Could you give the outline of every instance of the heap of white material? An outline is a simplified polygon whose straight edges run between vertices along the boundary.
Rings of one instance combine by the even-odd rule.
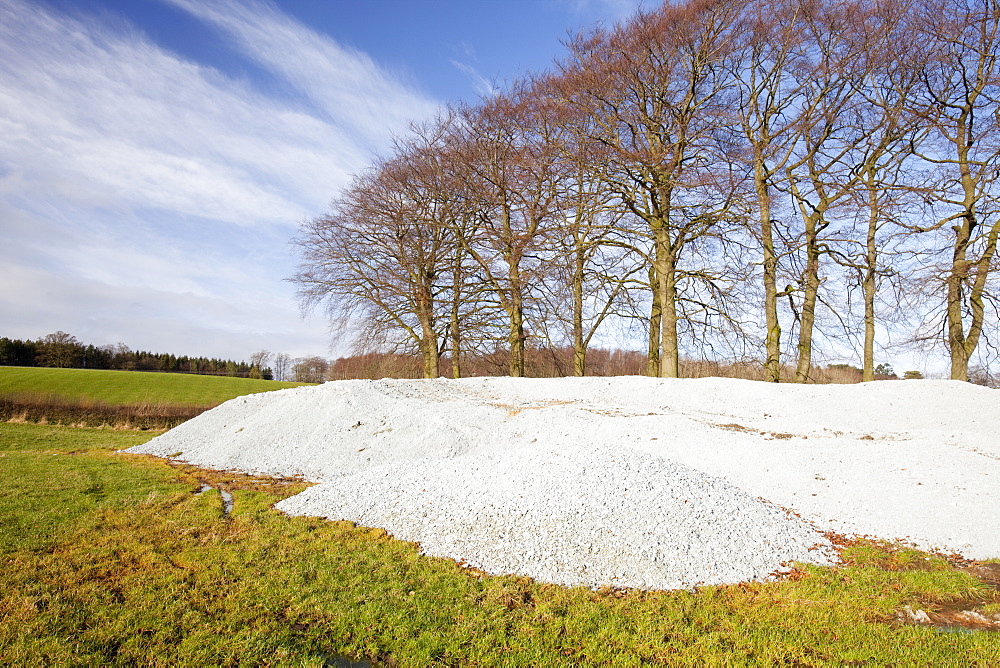
[[[817,529],[897,539],[974,558],[1000,557],[1000,527],[990,519],[1000,503],[1000,392],[952,381],[877,382],[860,385],[779,385],[719,378],[674,380],[607,378],[346,381],[237,398],[131,450],[182,459],[200,466],[276,475],[299,475],[321,483],[277,505],[284,512],[349,520],[385,529],[399,538],[419,542],[425,553],[453,558],[492,573],[520,573],[549,583],[668,588],[765,578],[791,561],[828,562],[834,555]]]

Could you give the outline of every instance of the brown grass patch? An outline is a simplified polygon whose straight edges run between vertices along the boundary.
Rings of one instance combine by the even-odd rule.
[[[103,401],[86,398],[70,398],[53,394],[25,393],[0,394],[0,420],[18,423],[32,423],[71,426],[102,427],[137,430],[156,430],[169,429],[214,407],[214,405],[190,405],[161,402],[143,402],[127,404],[109,404]]]

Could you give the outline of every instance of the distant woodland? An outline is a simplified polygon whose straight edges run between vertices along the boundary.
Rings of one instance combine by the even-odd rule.
[[[997,354],[1000,211],[1000,4],[993,0],[690,0],[666,3],[617,26],[592,28],[568,39],[566,54],[548,71],[527,75],[475,104],[451,106],[435,120],[417,125],[337,196],[328,212],[302,225],[296,240],[303,261],[295,280],[304,306],[323,309],[358,354],[325,371],[389,362],[422,376],[482,374],[540,375],[543,368],[581,376],[616,367],[663,378],[698,374],[698,368],[736,369],[769,381],[821,382],[829,371],[817,359],[854,359],[861,380],[873,380],[891,345],[940,350],[948,357],[951,379],[983,378]],[[596,346],[645,349],[640,354],[597,354]]]
[[[418,378],[424,375],[422,359],[417,355],[393,353],[365,353],[331,360],[318,356],[294,358],[286,354],[260,351],[251,355],[250,362],[245,362],[132,350],[124,344],[97,346],[81,343],[72,335],[59,331],[32,341],[0,337],[0,366],[75,368],[214,375],[316,383],[335,380],[396,378]],[[645,355],[635,351],[610,351],[597,348],[591,351],[588,360],[588,374],[602,376],[641,375],[646,367]],[[526,374],[535,377],[558,377],[572,375],[574,354],[571,348],[530,348],[526,352]],[[763,376],[759,366],[748,364],[728,364],[682,359],[682,375],[688,377],[718,376],[762,380]],[[465,373],[470,376],[498,376],[507,374],[507,351],[499,350],[491,354],[469,355],[465,361]],[[836,364],[816,369],[814,382],[854,383],[861,381],[862,369],[846,364]],[[888,364],[881,364],[877,370],[877,379],[894,379],[899,378]],[[992,377],[974,376],[973,381],[986,385],[994,385]],[[440,361],[442,373],[450,368],[450,361],[445,355]],[[907,371],[902,378],[921,378],[920,372]],[[787,367],[782,371],[786,380],[791,378],[792,370]]]
[[[271,379],[271,369],[242,362],[200,357],[178,356],[171,354],[132,350],[125,344],[95,346],[82,343],[72,335],[59,331],[33,341],[0,337],[0,366],[8,366],[107,369],[115,370],[152,371],[261,378]]]

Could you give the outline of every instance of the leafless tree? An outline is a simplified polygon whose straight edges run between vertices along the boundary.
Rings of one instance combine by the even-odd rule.
[[[544,120],[530,94],[519,89],[508,94],[496,96],[476,107],[465,107],[462,117],[462,132],[454,166],[461,183],[461,194],[472,217],[471,224],[455,230],[464,253],[476,263],[478,274],[506,316],[510,375],[517,377],[525,375],[525,353],[529,316],[551,241],[549,231],[557,215],[558,176],[555,148],[546,140]]]
[[[854,177],[858,232],[850,236],[845,252],[837,256],[839,262],[853,270],[863,296],[862,382],[874,380],[876,327],[880,320],[887,321],[893,317],[890,313],[877,314],[877,296],[883,280],[903,275],[905,258],[899,255],[888,256],[890,245],[903,233],[910,231],[907,221],[916,215],[914,205],[927,190],[912,155],[927,134],[920,115],[914,112],[911,101],[917,94],[923,55],[922,49],[914,47],[914,36],[905,19],[914,8],[911,0],[881,0],[873,5],[873,10],[852,18],[864,24],[857,28],[867,37],[862,56],[867,61],[861,69],[865,75],[854,83],[862,102],[846,113],[846,122],[854,126],[857,139],[850,160]]]
[[[868,45],[859,26],[866,19],[855,15],[864,10],[862,5],[843,5],[802,0],[802,28],[809,57],[793,72],[804,92],[802,106],[794,129],[796,144],[793,156],[785,167],[786,181],[792,200],[801,217],[802,228],[796,246],[802,261],[796,292],[799,297],[796,317],[798,332],[795,379],[799,383],[810,379],[818,304],[820,304],[824,260],[828,258],[839,230],[836,226],[838,209],[846,206],[859,178],[851,163],[850,157],[855,148],[873,129],[852,125],[845,120],[852,110],[866,103],[856,93],[855,82],[866,78],[864,52]]]
[[[419,134],[398,148],[397,155],[356,178],[351,187],[335,202],[329,213],[304,224],[296,241],[304,258],[300,271],[293,280],[300,285],[299,293],[306,307],[324,304],[334,323],[360,325],[355,341],[363,349],[417,349],[423,360],[425,377],[437,377],[443,337],[440,294],[454,255],[454,238],[451,224],[453,197],[433,184],[440,172],[435,168],[437,133]]]
[[[72,367],[82,346],[76,337],[60,330],[42,337],[38,342],[38,363],[42,366],[62,368]]]
[[[488,100],[454,109],[409,134],[338,197],[328,213],[303,225],[298,241],[304,262],[296,278],[304,307],[325,306],[335,326],[352,333],[356,344],[398,362],[417,352],[426,377],[436,376],[447,355],[455,378],[468,358],[475,372],[544,373],[588,373],[587,348],[611,324],[640,322],[648,339],[646,373],[667,377],[690,373],[753,368],[770,382],[783,378],[783,355],[795,357],[795,381],[817,381],[825,372],[812,361],[824,348],[860,347],[863,381],[875,378],[876,332],[898,327],[885,304],[910,277],[924,277],[918,312],[938,308],[935,335],[950,351],[953,378],[967,379],[971,358],[990,348],[989,334],[996,328],[1000,175],[1000,0],[777,0],[766,5],[745,0],[678,0],[635,15],[629,22],[576,35],[555,71],[517,81]]]
[[[316,356],[312,356],[295,360],[292,369],[295,381],[306,383],[321,383],[325,381],[327,372],[329,368],[329,363],[326,359]]]
[[[592,141],[603,149],[605,182],[631,214],[643,224],[635,246],[646,245],[651,293],[650,338],[650,370],[668,378],[679,374],[679,309],[685,277],[710,277],[698,267],[684,269],[685,254],[693,245],[715,233],[731,202],[714,171],[720,164],[717,131],[722,117],[722,92],[731,84],[723,64],[731,55],[729,33],[740,3],[723,0],[694,0],[649,12],[639,12],[628,25],[578,36],[571,44],[571,56],[561,69],[565,97],[594,119]]]
[[[793,77],[791,72],[802,67],[806,52],[801,26],[801,11],[797,0],[790,0],[768,4],[745,3],[740,34],[740,56],[732,61],[737,101],[733,106],[745,146],[744,158],[751,176],[757,208],[754,235],[758,238],[762,255],[761,259],[765,337],[765,378],[778,383],[781,376],[781,324],[779,316],[779,300],[789,295],[791,290],[778,288],[779,260],[787,251],[780,247],[780,240],[789,238],[788,221],[782,221],[777,213],[776,191],[783,188],[784,170],[790,161],[795,144],[793,132],[803,106],[807,81]],[[775,225],[784,227],[776,232]]]
[[[279,353],[274,356],[273,369],[273,375],[275,380],[281,381],[285,381],[291,369],[292,359],[287,353]]]
[[[249,377],[254,378],[261,378],[269,360],[272,356],[271,352],[266,350],[262,350],[252,354],[249,359],[250,368]]]
[[[921,100],[930,137],[919,157],[934,167],[938,178],[928,195],[940,217],[926,229],[946,235],[950,241],[942,246],[942,260],[933,268],[936,279],[943,288],[943,337],[950,354],[951,379],[968,380],[969,363],[987,327],[987,305],[996,299],[990,285],[997,269],[997,244],[1000,233],[997,181],[1000,165],[1000,4],[993,0],[923,0],[913,17],[917,37],[932,48],[921,74]]]
[[[623,237],[621,219],[626,213],[612,190],[606,185],[603,160],[591,141],[593,119],[560,97],[560,87],[550,76],[535,81],[533,92],[543,106],[551,129],[547,136],[557,151],[560,214],[554,222],[552,252],[544,279],[547,285],[543,295],[546,333],[551,325],[558,333],[546,335],[550,346],[558,346],[558,341],[569,341],[573,351],[573,375],[586,375],[588,349],[601,327],[611,316],[624,316],[628,308],[628,287],[638,283],[635,276],[644,272],[643,258],[637,256],[627,235]]]

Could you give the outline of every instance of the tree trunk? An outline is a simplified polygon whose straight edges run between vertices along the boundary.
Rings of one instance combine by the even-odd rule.
[[[951,379],[967,381],[969,360],[975,346],[970,347],[966,338],[963,317],[963,288],[969,272],[968,250],[977,224],[976,206],[977,202],[976,184],[971,172],[970,159],[969,123],[965,114],[958,119],[956,136],[958,164],[963,192],[963,215],[958,224],[953,227],[955,238],[952,263],[946,282],[947,288],[947,302],[946,307],[948,338],[951,366]],[[977,324],[973,317],[973,327]],[[979,323],[981,327],[981,310]]]
[[[437,334],[434,328],[434,316],[432,310],[433,299],[431,295],[431,286],[422,286],[417,306],[417,315],[421,329],[421,338],[419,344],[423,361],[423,378],[436,378],[439,374],[439,354]]]
[[[656,285],[660,306],[660,334],[659,351],[660,358],[659,378],[679,378],[679,352],[677,328],[676,261],[669,238],[664,230],[658,230],[656,236],[656,256],[655,263],[657,280]]]
[[[525,377],[525,342],[523,312],[523,300],[519,286],[511,280],[511,291],[509,316],[510,322],[508,341],[510,348],[509,367],[510,377]]]
[[[584,334],[583,314],[584,306],[584,275],[585,261],[584,252],[578,243],[574,258],[575,262],[572,283],[572,327],[574,376],[581,377],[585,376],[586,356],[586,344]]]
[[[987,279],[996,254],[1000,232],[1000,219],[993,224],[988,235],[983,253],[975,264],[975,277],[972,284],[969,297],[971,314],[971,320],[969,330],[965,340],[966,380],[967,380],[968,361],[977,347],[984,323],[985,313],[985,291]]]
[[[650,267],[648,274],[652,301],[649,322],[649,331],[646,375],[652,377],[659,377],[660,371],[660,332],[662,316],[660,294],[657,288],[657,282],[655,267]]]
[[[754,183],[759,205],[760,225],[763,254],[763,277],[766,336],[765,343],[766,358],[764,367],[766,380],[773,382],[780,382],[780,346],[781,330],[777,309],[777,257],[774,247],[771,213],[771,201],[762,158],[756,158],[754,168]]]
[[[804,383],[808,381],[811,371],[811,364],[812,342],[815,319],[815,313],[820,282],[819,277],[819,260],[821,251],[818,242],[818,214],[814,214],[805,217],[806,235],[806,249],[807,259],[803,278],[804,286],[804,293],[800,323],[799,339],[797,347],[798,354],[795,381],[799,383]]]
[[[449,325],[451,342],[451,374],[453,379],[461,378],[461,332],[460,311],[462,296],[461,249],[456,252],[455,264],[452,274],[453,291],[451,304]]]
[[[423,370],[424,378],[437,378],[439,375],[439,358],[436,337],[431,340],[425,342],[423,354]]]
[[[963,319],[963,287],[968,271],[967,250],[971,235],[973,213],[969,212],[955,228],[956,236],[951,269],[947,278],[947,303],[946,307],[948,338],[951,366],[951,379],[967,381],[969,357],[965,335]]]
[[[875,308],[877,266],[878,257],[876,243],[876,235],[878,227],[879,211],[878,192],[875,187],[875,178],[874,169],[870,168],[868,173],[869,217],[866,239],[866,261],[864,275],[862,283],[864,302],[864,342],[863,355],[862,382],[874,381],[874,348],[876,313]]]
[[[451,377],[457,379],[462,377],[461,366],[461,333],[457,313],[453,312],[450,327],[451,325]]]

